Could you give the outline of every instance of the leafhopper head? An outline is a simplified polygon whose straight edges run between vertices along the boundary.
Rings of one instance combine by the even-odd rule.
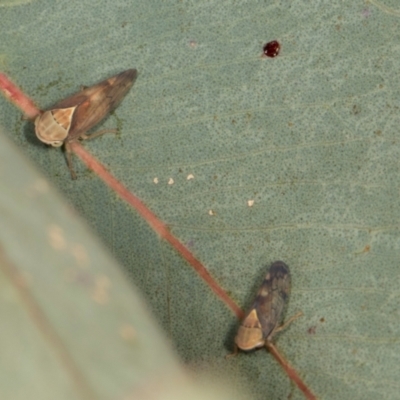
[[[238,330],[238,332],[235,338],[235,345],[242,350],[247,351],[261,347],[263,347],[265,342],[263,335],[261,324],[257,316],[257,312],[253,308],[250,312],[242,322]]]
[[[60,147],[64,142],[68,135],[71,125],[73,114],[76,108],[75,106],[63,109],[54,109],[43,112],[35,119],[35,132],[39,140],[46,144],[56,147]]]

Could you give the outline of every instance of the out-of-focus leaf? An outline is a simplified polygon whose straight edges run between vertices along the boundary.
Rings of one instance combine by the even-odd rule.
[[[90,231],[79,220],[75,212],[64,204],[45,179],[38,174],[20,155],[1,131],[0,136],[0,249],[1,320],[0,397],[4,399],[150,399],[231,398],[221,391],[203,390],[184,373],[155,323],[150,316],[147,307],[128,282],[102,243],[92,238]]]
[[[102,127],[121,127],[118,137],[109,135],[84,144],[126,187],[142,199],[193,253],[241,306],[247,307],[269,263],[280,258],[291,267],[293,286],[287,317],[301,309],[305,315],[277,338],[277,345],[317,395],[326,399],[397,399],[400,325],[399,212],[399,109],[400,89],[399,5],[393,1],[350,2],[194,1],[92,1],[59,3],[48,0],[2,9],[0,17],[0,67],[44,108],[79,89],[127,68],[137,68],[140,74],[131,92]],[[237,320],[179,255],[157,236],[140,217],[77,160],[78,181],[71,181],[61,152],[36,143],[31,123],[21,123],[19,111],[2,99],[0,120],[23,150],[35,160],[100,235],[145,294],[164,329],[193,370],[212,370],[215,376],[229,375],[234,388],[247,387],[259,399],[303,398],[272,357],[261,351],[226,361],[223,356],[231,350]],[[281,54],[273,59],[261,58],[263,43],[275,39],[281,41]]]

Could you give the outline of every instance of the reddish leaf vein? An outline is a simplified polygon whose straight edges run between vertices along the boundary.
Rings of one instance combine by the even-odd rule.
[[[100,162],[83,148],[78,142],[73,142],[71,146],[73,150],[89,168],[93,170],[110,188],[116,192],[137,211],[162,238],[169,242],[194,269],[203,280],[207,283],[210,288],[240,319],[244,317],[244,313],[241,309],[218,284],[199,260],[169,231],[168,227],[151,212],[142,202],[111,174],[106,169]],[[31,99],[27,96],[4,74],[0,73],[0,89],[6,97],[22,110],[27,117],[32,119],[40,113]],[[315,400],[316,398],[294,369],[278,351],[272,343],[268,343],[268,348],[271,353],[284,369],[288,376],[299,388],[308,400]]]
[[[198,274],[209,286],[214,293],[236,314],[238,318],[243,318],[244,313],[238,306],[218,284],[213,278],[201,262],[171,233],[169,229],[153,212],[149,210],[141,200],[131,192],[119,181],[111,174],[110,174],[102,164],[89,153],[86,150],[80,143],[75,142],[71,144],[73,150],[89,168],[93,170],[107,185],[136,210],[161,237],[170,243],[195,270]]]

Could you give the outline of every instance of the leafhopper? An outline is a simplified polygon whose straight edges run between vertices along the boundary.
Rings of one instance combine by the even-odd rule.
[[[289,296],[291,284],[291,280],[289,267],[283,261],[276,261],[271,266],[268,271],[252,305],[241,323],[235,338],[235,347],[233,355],[237,354],[239,350],[248,351],[267,346],[272,339],[274,335],[289,325],[294,320],[302,315],[301,312],[292,317],[284,324],[280,326],[281,317]]]
[[[72,179],[77,179],[72,163],[71,150],[70,143],[79,140],[91,139],[111,131],[109,130],[104,130],[88,135],[87,132],[107,116],[112,110],[118,106],[133,84],[137,76],[137,71],[134,69],[129,69],[105,80],[93,86],[84,88],[79,92],[66,98],[47,110],[40,113],[35,120],[35,131],[38,139],[44,143],[58,148],[64,144],[68,167],[70,171]]]

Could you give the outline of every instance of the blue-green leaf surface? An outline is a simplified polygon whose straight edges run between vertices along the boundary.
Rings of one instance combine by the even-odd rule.
[[[317,397],[328,399],[397,399],[400,349],[399,187],[400,147],[397,137],[399,128],[400,7],[395,0],[283,2],[275,1],[114,1],[56,2],[49,0],[14,6],[9,1],[0,8],[0,66],[43,108],[80,89],[128,68],[137,68],[139,75],[133,89],[102,127],[120,127],[118,136],[107,135],[83,145],[131,191],[137,195],[195,255],[240,306],[248,307],[269,263],[280,258],[291,267],[293,286],[287,316],[301,310],[305,314],[277,338],[277,345]],[[0,121],[23,151],[32,158],[86,219],[125,268],[130,279],[141,288],[165,332],[190,368],[230,377],[232,387],[248,388],[256,399],[300,399],[304,397],[270,355],[260,351],[225,361],[224,356],[230,351],[238,321],[178,253],[154,233],[140,216],[76,159],[78,181],[71,181],[62,152],[38,144],[31,123],[21,122],[19,110],[2,99]],[[262,46],[272,39],[283,45],[279,57],[262,58]]]

